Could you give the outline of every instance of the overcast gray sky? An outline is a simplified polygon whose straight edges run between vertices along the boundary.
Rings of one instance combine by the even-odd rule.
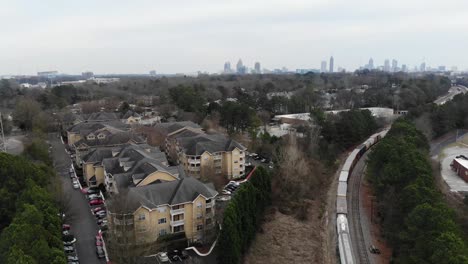
[[[192,72],[199,70],[214,72],[221,70],[225,61],[230,61],[233,66],[240,57],[248,67],[253,67],[254,61],[261,61],[262,67],[271,69],[285,66],[290,69],[303,68],[319,68],[321,60],[334,56],[336,65],[350,70],[366,63],[371,56],[376,64],[381,65],[385,58],[397,58],[400,64],[418,65],[424,60],[431,66],[445,65],[449,67],[455,65],[462,69],[468,68],[468,0],[384,0],[283,0],[240,0],[234,1],[184,0],[134,0],[130,1],[112,0],[86,0],[74,1],[52,0],[37,1],[31,0],[0,0],[0,74],[34,74],[38,71],[55,70],[65,73],[78,73],[89,70],[99,73],[146,73],[153,69],[161,73]]]

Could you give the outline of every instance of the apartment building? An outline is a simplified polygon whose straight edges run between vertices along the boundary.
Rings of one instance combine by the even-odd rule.
[[[218,193],[212,188],[191,177],[186,177],[179,180],[161,182],[152,184],[148,183],[142,186],[129,188],[125,198],[127,212],[121,211],[122,206],[110,203],[109,209],[109,223],[111,232],[115,232],[113,235],[118,238],[126,235],[127,244],[130,237],[133,238],[136,244],[156,243],[160,238],[181,235],[190,242],[203,241],[207,232],[215,227],[215,198]],[[120,208],[113,211],[112,208]],[[114,211],[121,210],[117,213]]]
[[[116,147],[103,147],[93,150],[83,157],[83,175],[88,184],[92,186],[104,185],[109,193],[118,193],[118,186],[126,188],[133,182],[135,186],[142,180],[147,177],[151,178],[157,177],[157,174],[169,174],[165,177],[159,176],[160,179],[173,180],[178,178],[179,172],[179,168],[175,167],[169,167],[165,154],[157,148],[144,144],[128,144]]]
[[[177,158],[177,162],[183,166],[187,175],[198,178],[205,178],[211,175],[218,175],[226,177],[229,179],[236,179],[245,175],[245,152],[246,148],[234,140],[230,139],[219,133],[209,134],[189,128],[184,128],[170,133],[166,139],[166,152],[171,159]]]
[[[124,132],[130,130],[130,126],[122,123],[118,119],[117,121],[95,122],[82,122],[72,126],[67,130],[68,145],[72,148],[74,148],[74,144],[80,140],[84,139],[91,140],[96,139],[94,138],[100,139],[106,136],[106,134],[115,134],[119,132]]]

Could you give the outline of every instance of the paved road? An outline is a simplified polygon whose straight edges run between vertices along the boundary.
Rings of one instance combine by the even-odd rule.
[[[455,95],[462,93],[466,93],[468,92],[468,88],[464,86],[454,86],[450,88],[447,94],[438,98],[433,102],[437,104],[438,105],[442,105],[446,103],[448,101],[452,100]]]
[[[56,169],[63,180],[63,188],[66,200],[70,206],[66,213],[65,223],[71,224],[71,230],[77,239],[77,243],[75,245],[80,262],[86,264],[99,264],[106,262],[97,258],[95,243],[95,236],[98,230],[98,227],[88,205],[87,201],[84,195],[78,190],[73,189],[69,175],[69,170],[71,163],[70,157],[66,152],[64,146],[56,134],[49,134],[49,141],[52,146],[52,156],[54,160]]]
[[[353,252],[357,263],[376,263],[376,260],[373,255],[369,253],[368,249],[372,243],[372,240],[368,220],[362,207],[362,201],[360,191],[361,184],[364,177],[364,173],[366,166],[366,160],[370,150],[369,150],[361,158],[353,169],[351,176],[349,180],[347,198],[348,196],[348,218],[350,229]]]

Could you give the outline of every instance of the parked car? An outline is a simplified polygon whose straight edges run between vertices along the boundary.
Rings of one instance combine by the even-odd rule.
[[[188,252],[185,250],[179,251],[181,250],[173,250],[167,254],[170,259],[170,260],[175,261],[180,261],[189,257]]]
[[[98,258],[104,258],[105,256],[105,254],[103,248],[104,247],[98,246],[96,247],[96,251]]]
[[[97,199],[89,201],[89,205],[92,206],[100,205],[104,204],[104,201],[101,199]]]
[[[74,247],[72,246],[64,246],[64,249],[65,253],[69,254],[70,253],[74,253],[75,251]]]
[[[107,215],[104,211],[104,213],[98,214],[97,214],[94,216],[98,219],[104,219],[108,216]]]
[[[166,252],[159,252],[157,255],[159,262],[163,263],[170,262],[169,258]]]
[[[65,246],[69,246],[75,243],[76,242],[76,238],[72,235],[70,234],[66,234],[68,235],[63,235],[62,238],[63,243]]]
[[[90,187],[86,188],[83,188],[81,191],[82,193],[90,195],[88,194],[94,194],[99,193],[100,190],[98,188],[94,187]]]
[[[99,194],[92,194],[88,195],[88,200],[102,199],[101,195]]]
[[[73,188],[75,189],[79,189],[80,188],[79,181],[75,178],[72,183]]]
[[[98,225],[101,226],[107,226],[107,222],[108,223],[106,219],[98,219],[97,222]]]
[[[224,195],[231,195],[231,192],[227,190],[223,190],[222,193]]]
[[[62,230],[70,230],[71,226],[72,225],[66,224],[62,224]]]
[[[231,181],[227,184],[231,184],[235,186],[239,186],[240,184],[240,183],[235,181]]]
[[[380,250],[373,245],[372,244],[369,248],[369,251],[374,254],[379,254],[381,253]]]
[[[100,235],[96,235],[95,240],[96,246],[102,246],[103,244],[102,237]]]
[[[91,209],[92,214],[95,214],[99,212],[104,212],[107,210],[103,207],[98,207]]]
[[[69,255],[68,257],[67,255],[67,260],[70,261],[79,261],[79,260],[78,256],[74,255]]]
[[[252,166],[252,163],[248,162],[247,162],[243,165],[248,166]]]

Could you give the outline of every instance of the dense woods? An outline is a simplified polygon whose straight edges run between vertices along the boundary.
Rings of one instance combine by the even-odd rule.
[[[57,207],[51,193],[46,189],[53,175],[53,171],[42,163],[32,162],[23,157],[0,153],[0,250],[0,263],[11,264],[33,264],[48,263],[57,264],[65,263],[65,258],[61,236],[61,221]]]
[[[271,181],[269,173],[263,167],[259,167],[253,174],[250,180],[240,186],[225,210],[223,220],[222,227],[217,246],[219,263],[228,264],[236,264],[241,262],[243,254],[245,254],[255,236],[257,229],[260,225],[264,210],[271,203]]]
[[[393,125],[387,136],[378,144],[369,156],[368,165],[368,176],[377,196],[379,204],[378,209],[380,218],[384,228],[385,236],[394,249],[394,263],[432,263],[436,264],[447,263],[455,264],[468,262],[468,249],[454,220],[454,215],[444,202],[440,193],[436,188],[428,155],[429,147],[425,136],[408,121],[404,120],[397,120]]]

